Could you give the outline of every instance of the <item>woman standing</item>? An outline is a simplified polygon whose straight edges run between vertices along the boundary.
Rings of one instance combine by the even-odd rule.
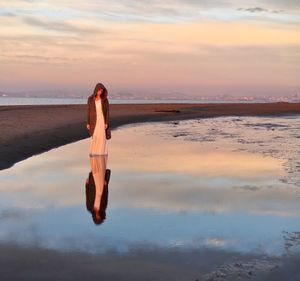
[[[95,87],[93,94],[88,98],[87,121],[87,128],[91,136],[90,151],[90,156],[104,155],[108,154],[107,140],[109,133],[109,103],[107,98],[108,94],[107,90],[102,83],[98,83]]]

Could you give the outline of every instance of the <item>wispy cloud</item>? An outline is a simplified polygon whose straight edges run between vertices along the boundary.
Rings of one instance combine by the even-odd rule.
[[[3,222],[7,220],[20,220],[25,218],[27,216],[23,213],[25,212],[21,209],[5,209],[0,211],[0,222]]]
[[[0,17],[16,17],[17,15],[11,12],[0,11]]]
[[[236,10],[240,11],[244,11],[253,13],[262,12],[270,12],[269,10],[261,7],[252,7],[248,8],[239,8]],[[278,13],[280,11],[274,11]],[[272,12],[274,12],[273,10]]]
[[[240,11],[241,11],[253,13],[274,13],[272,14],[287,13],[287,14],[289,13],[282,9],[269,9],[258,6],[254,7],[242,8],[238,8],[235,10]]]
[[[47,30],[54,31],[64,32],[64,34],[69,33],[73,33],[81,35],[91,34],[102,33],[105,31],[101,29],[94,26],[86,26],[85,28],[83,24],[76,24],[78,25],[68,23],[61,21],[47,20],[27,17],[23,17],[22,20],[27,24],[35,27],[40,28]]]
[[[97,1],[77,1],[71,2],[52,0],[54,1],[45,1],[37,6],[35,1],[25,1],[15,0],[10,2],[10,7],[0,4],[3,11],[20,15],[37,15],[36,12],[43,16],[50,18],[67,18],[71,17],[82,18],[86,17],[121,22],[180,22],[200,20],[208,18],[223,20],[239,19],[243,15],[235,15],[237,5],[241,7],[237,9],[254,13],[261,12],[266,12],[279,13],[284,9],[286,13],[300,11],[299,1],[284,1],[284,5],[281,1],[271,0],[253,1],[253,7],[242,7],[245,1],[241,0],[237,1],[219,0],[215,1],[175,0],[157,1],[159,0],[137,1],[130,0],[124,1],[120,1],[116,0],[96,2]],[[267,17],[266,20],[274,20]],[[59,11],[56,7],[60,7]],[[276,20],[280,21],[280,17]]]

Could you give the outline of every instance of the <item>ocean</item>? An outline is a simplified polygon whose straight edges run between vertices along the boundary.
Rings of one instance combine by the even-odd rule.
[[[0,105],[4,106],[5,105],[49,105],[70,104],[86,104],[86,99],[80,98],[40,98],[18,97],[0,97]],[[221,100],[174,100],[170,99],[154,100],[142,100],[134,99],[136,100],[126,99],[109,99],[111,104],[136,104],[169,103],[210,103],[257,103],[257,102],[261,103],[265,103],[267,101],[256,101],[258,100],[252,101],[241,101],[235,100],[236,101],[227,100],[229,101]]]

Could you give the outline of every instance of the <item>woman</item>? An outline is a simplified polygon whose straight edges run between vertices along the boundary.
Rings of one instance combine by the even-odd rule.
[[[111,138],[106,134],[109,133],[109,103],[107,98],[108,94],[107,90],[102,83],[98,83],[95,87],[93,94],[88,98],[87,121],[87,128],[91,136],[90,152],[90,156],[103,155],[108,155],[107,138]]]

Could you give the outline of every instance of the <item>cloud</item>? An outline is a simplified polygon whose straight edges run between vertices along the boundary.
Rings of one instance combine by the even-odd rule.
[[[287,9],[295,11],[300,9],[300,4],[299,0],[283,0],[285,1],[279,0],[265,0],[261,1],[256,1],[265,5],[272,7],[272,9]]]
[[[254,13],[259,12],[268,12],[268,10],[264,8],[260,7],[252,7],[250,8],[239,8],[236,10],[241,11],[246,11]]]
[[[170,22],[168,23],[202,20],[207,18],[221,20],[221,21],[234,19],[239,20],[242,15],[236,15],[236,2],[222,0],[216,1],[176,0],[167,0],[162,2],[157,0],[152,0],[139,2],[131,0],[123,1],[116,1],[118,0],[96,2],[90,1],[77,1],[71,2],[52,0],[54,1],[46,1],[37,7],[36,3],[32,2],[12,1],[9,10],[6,6],[1,7],[5,11],[32,16],[40,14],[44,17],[57,18],[63,17],[90,18],[99,19],[117,22]],[[281,9],[294,11],[296,5],[295,1],[288,1],[288,5],[284,6],[277,1],[270,1],[266,0],[261,2],[253,1],[254,8],[239,8],[243,10],[254,13],[263,12],[269,12],[274,14],[279,13]],[[266,5],[270,9],[261,8],[260,5]],[[56,6],[60,6],[60,10],[58,12]],[[240,0],[239,5],[245,2]],[[280,20],[280,16],[278,18],[274,20]]]
[[[238,8],[237,11],[244,11],[254,13],[263,13],[261,12],[270,13],[275,13],[277,14],[283,12],[283,10],[271,10],[264,8],[260,7],[256,6],[258,7],[241,8]]]
[[[59,57],[43,55],[13,55],[11,56],[6,56],[6,58],[12,61],[15,60],[16,62],[22,60],[20,61],[27,62],[31,62],[32,64],[33,60],[35,63],[45,62],[54,64],[55,63],[62,63],[76,61],[80,61],[80,59],[75,57],[68,58],[63,56]]]
[[[6,11],[2,12],[0,10],[0,17],[16,17],[16,14],[9,12],[4,12]]]
[[[25,218],[26,216],[23,210],[19,209],[21,210],[13,209],[15,210],[10,209],[0,210],[0,222],[3,222],[7,220],[20,220]]]
[[[87,34],[91,34],[103,32],[104,31],[100,29],[92,26],[88,26],[84,27],[81,25],[70,24],[62,21],[47,20],[43,20],[35,18],[27,17],[22,18],[23,22],[29,25],[41,28],[52,31],[65,32],[69,33],[67,32],[83,35]]]

